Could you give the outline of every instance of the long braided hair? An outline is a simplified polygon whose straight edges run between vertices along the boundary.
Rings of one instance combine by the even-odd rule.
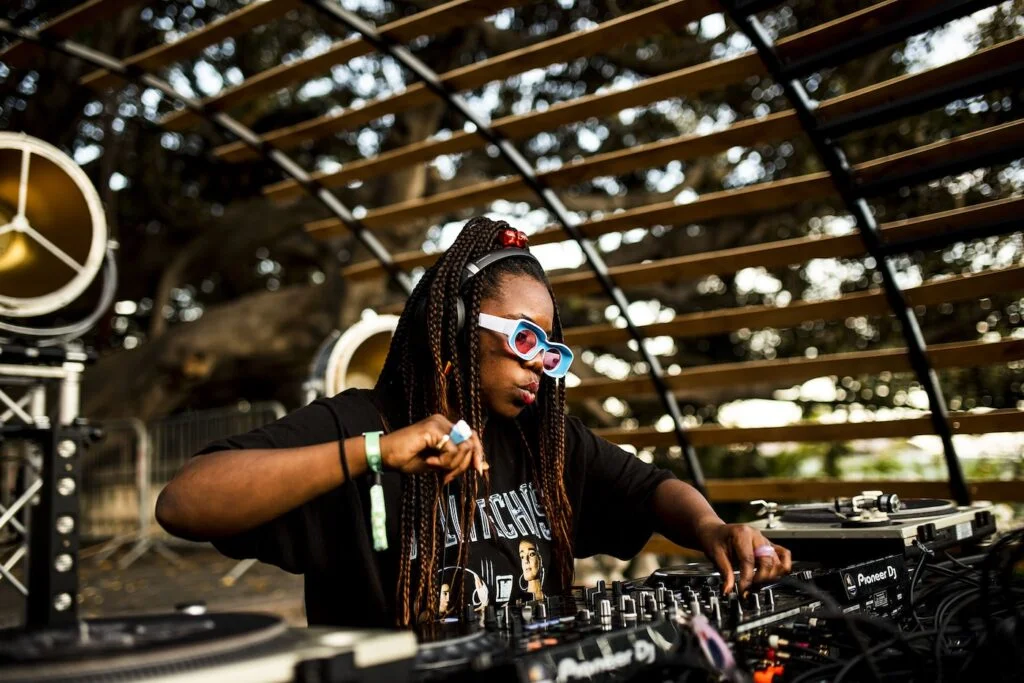
[[[527,275],[546,285],[554,304],[553,337],[560,340],[562,331],[555,298],[543,269],[530,258],[507,258],[484,269],[460,292],[464,266],[501,247],[497,236],[511,227],[505,222],[478,217],[469,221],[446,253],[427,271],[412,293],[397,326],[375,393],[390,430],[399,429],[439,412],[453,421],[464,418],[483,439],[486,417],[481,395],[479,329],[476,323],[483,300],[498,290],[502,277],[509,275]],[[432,622],[437,615],[437,570],[444,540],[438,524],[438,510],[442,500],[441,474],[428,473],[403,477],[400,519],[402,540],[396,596],[398,625],[409,626],[416,622]],[[573,569],[571,510],[563,477],[565,458],[564,424],[565,396],[564,383],[544,377],[531,417],[517,420],[527,446],[529,474],[541,496],[552,533],[553,563],[563,589],[571,585]],[[486,484],[471,467],[461,478],[458,529],[466,529],[471,522],[478,490]],[[465,603],[462,580],[454,582],[449,603],[461,610]],[[468,565],[469,547],[460,537],[457,566]],[[465,304],[465,330],[458,330],[457,299],[461,295]]]

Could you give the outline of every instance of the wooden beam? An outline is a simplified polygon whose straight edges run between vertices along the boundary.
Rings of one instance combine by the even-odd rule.
[[[816,258],[838,258],[862,256],[866,253],[859,235],[850,234],[836,237],[812,236],[670,258],[639,264],[628,264],[609,268],[610,272],[620,286],[644,285],[657,281],[673,281],[733,273],[748,267],[782,267]],[[880,225],[885,241],[894,241],[957,230],[980,223],[1007,220],[1024,214],[1024,198],[1009,198]],[[554,276],[550,280],[557,296],[601,292],[601,287],[588,269]],[[341,271],[342,276],[353,281],[372,279],[384,275],[378,261],[369,259],[344,267]],[[432,265],[440,255],[418,250],[396,254],[393,260],[404,270]]]
[[[302,5],[301,0],[261,0],[221,17],[198,29],[190,32],[175,41],[159,45],[124,59],[127,65],[138,67],[150,72],[172,63],[195,55],[206,47],[238,35],[247,30],[267,23]],[[99,90],[120,85],[123,81],[119,76],[104,69],[89,72],[79,80],[79,84]]]
[[[218,111],[223,111],[260,96],[327,72],[333,66],[346,63],[356,57],[372,53],[373,46],[360,38],[351,38],[335,42],[324,53],[277,66],[255,75],[235,86],[204,100],[204,104]],[[379,32],[383,37],[400,42],[407,42],[421,35],[430,35],[442,33],[471,24],[506,7],[521,4],[522,0],[451,0],[446,3],[381,26]],[[186,110],[168,113],[157,123],[171,130],[181,130],[198,123],[200,119],[198,115]],[[355,116],[362,116],[362,108],[351,109]],[[375,103],[371,102],[367,106],[371,110]]]
[[[38,29],[40,34],[53,38],[69,38],[77,32],[89,26],[114,17],[134,5],[139,4],[140,0],[87,0],[52,19]],[[14,41],[6,48],[0,51],[0,61],[13,69],[28,68],[43,52],[39,46],[21,41]]]
[[[669,321],[639,326],[639,330],[647,337],[667,335],[677,338],[692,338],[731,332],[743,328],[759,329],[764,327],[785,328],[816,320],[839,320],[854,316],[888,315],[892,312],[881,289],[873,289],[844,295],[835,299],[820,301],[800,301],[785,307],[767,306],[745,306],[677,315]],[[903,291],[910,306],[932,306],[947,302],[962,301],[1002,291],[1016,291],[1024,288],[1024,265],[1009,268],[934,280]],[[609,323],[568,328],[563,332],[566,343],[591,347],[625,342],[631,339],[627,331]]]
[[[905,348],[896,348],[824,355],[814,358],[796,358],[726,363],[683,369],[679,374],[665,376],[666,385],[674,392],[695,388],[736,386],[738,394],[744,386],[764,384],[782,385],[824,376],[853,376],[875,374],[885,371],[906,372],[912,370]],[[935,370],[968,367],[979,367],[1024,359],[1024,339],[1011,339],[998,342],[962,342],[927,346],[929,358]],[[618,379],[588,379],[567,390],[567,399],[575,401],[612,396],[620,398],[654,393],[654,387],[648,375]]]
[[[906,419],[829,424],[813,423],[799,423],[782,427],[740,428],[705,425],[687,430],[687,436],[694,446],[716,446],[747,443],[790,442],[824,442],[887,438],[907,438],[912,436],[933,434],[930,418],[926,416]],[[980,413],[955,412],[950,414],[950,427],[954,434],[978,434],[1024,431],[1024,411],[1006,409]],[[678,445],[673,431],[663,432],[648,427],[631,430],[619,429],[594,429],[594,433],[614,443],[632,445],[636,447],[669,447]]]

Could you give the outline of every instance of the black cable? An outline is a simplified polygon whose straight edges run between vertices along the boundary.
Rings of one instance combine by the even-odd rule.
[[[920,559],[915,569],[914,575],[912,578],[909,593],[909,599],[911,607],[911,614],[918,629],[923,630],[924,625],[916,610],[915,603],[915,593],[916,587],[920,580],[923,573],[923,568],[928,556],[922,545]]]
[[[980,588],[980,581],[963,576],[962,573],[955,572],[935,564],[927,565],[926,569],[940,574],[953,580],[972,586],[976,588]],[[972,568],[967,567],[968,571],[977,571]]]
[[[841,683],[842,679],[850,673],[863,660],[871,662],[871,656],[886,649],[895,646],[900,639],[894,638],[876,645],[850,660],[839,672],[833,680],[833,683]],[[906,642],[934,635],[935,631],[923,631],[905,636],[901,637]]]
[[[854,620],[842,610],[833,598],[825,592],[812,584],[789,577],[784,577],[778,585],[789,586],[822,602],[832,614],[842,620],[852,639],[866,659],[870,670],[875,681],[881,681],[881,676],[874,662],[867,653],[868,649],[859,632],[854,625]]]
[[[842,668],[840,664],[828,664],[828,665],[814,669],[799,676],[791,681],[791,683],[809,683],[817,678],[831,672]],[[823,680],[831,680],[826,678]]]

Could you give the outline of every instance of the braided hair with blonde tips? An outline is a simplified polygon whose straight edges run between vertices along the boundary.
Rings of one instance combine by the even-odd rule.
[[[440,412],[453,421],[464,418],[483,439],[486,418],[481,389],[479,328],[471,322],[479,318],[481,302],[497,291],[504,275],[526,275],[547,286],[554,307],[553,338],[560,339],[562,331],[556,303],[544,270],[533,258],[505,258],[482,270],[463,288],[462,281],[465,266],[500,248],[499,235],[510,228],[507,222],[478,217],[468,221],[453,244],[424,275],[411,294],[393,336],[389,352],[374,391],[389,430],[400,429]],[[399,559],[396,598],[398,626],[409,626],[418,622],[431,622],[436,618],[437,572],[444,536],[439,530],[438,513],[442,500],[441,474],[404,475],[400,516],[402,545]],[[572,536],[572,511],[565,485],[565,390],[563,382],[543,381],[538,395],[533,420],[517,419],[528,449],[528,469],[552,530],[553,564],[562,589],[571,586],[573,567]],[[479,488],[487,484],[471,467],[461,478],[458,529],[469,528]],[[448,603],[461,611],[466,601],[462,581],[454,581]],[[469,543],[459,538],[457,566],[468,565]],[[465,329],[458,328],[459,297],[465,304]]]

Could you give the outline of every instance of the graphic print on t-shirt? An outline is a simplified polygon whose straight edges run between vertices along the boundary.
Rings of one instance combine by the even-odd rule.
[[[476,499],[472,519],[465,530],[460,526],[458,493],[447,493],[439,507],[439,521],[444,538],[442,565],[438,578],[440,589],[438,608],[441,614],[451,613],[455,606],[453,602],[456,584],[461,580],[466,604],[481,612],[489,604],[501,605],[509,601],[526,598],[541,599],[545,594],[545,582],[550,554],[551,530],[532,483],[523,483],[513,488]],[[466,568],[453,564],[460,539],[469,544],[469,562]],[[418,554],[418,543],[414,536],[412,555],[414,560]]]

